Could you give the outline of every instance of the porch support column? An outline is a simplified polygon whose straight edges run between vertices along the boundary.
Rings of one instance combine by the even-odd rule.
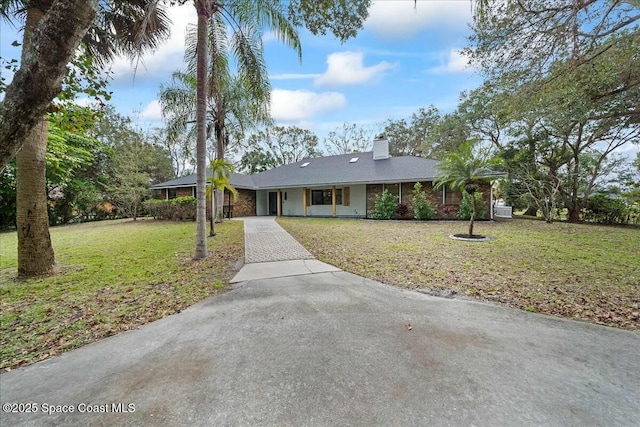
[[[281,191],[279,188],[277,191],[277,217],[280,217],[281,215]]]
[[[334,185],[332,188],[332,217],[336,217],[336,188]]]
[[[307,215],[307,188],[305,187],[303,187],[303,202],[302,200],[303,206],[303,217],[306,217]]]

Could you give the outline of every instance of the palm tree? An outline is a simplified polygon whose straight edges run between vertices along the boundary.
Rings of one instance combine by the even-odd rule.
[[[488,184],[497,178],[502,175],[491,168],[499,166],[499,160],[491,155],[490,151],[487,149],[478,148],[476,141],[467,141],[461,145],[457,151],[450,153],[438,164],[437,169],[438,174],[434,188],[437,189],[447,186],[454,190],[466,193],[470,196],[472,207],[472,212],[469,224],[468,236],[473,236],[473,229],[475,217],[477,213],[477,203],[475,194],[480,191],[483,184]]]
[[[237,76],[233,76],[228,73],[221,73],[219,80],[223,78],[227,81],[217,83],[220,90],[207,98],[206,135],[208,141],[214,135],[216,142],[214,158],[223,159],[229,143],[229,133],[240,135],[250,128],[254,128],[259,125],[267,125],[271,123],[269,112],[269,100],[270,88],[267,80],[258,90]],[[159,99],[162,107],[163,115],[167,121],[167,133],[169,138],[175,139],[184,138],[188,141],[195,141],[195,115],[196,81],[195,75],[188,72],[174,72],[171,84],[160,88]],[[222,207],[221,198],[217,197],[218,204],[212,214],[219,218],[222,214]]]
[[[234,202],[238,194],[238,193],[231,183],[231,178],[235,171],[233,164],[229,161],[224,159],[216,159],[211,161],[210,167],[212,175],[209,177],[208,182],[210,185],[207,189],[207,200],[211,200],[212,194],[215,202],[212,207],[217,206],[223,202],[223,200],[217,200],[224,191],[229,191]],[[210,236],[215,236],[215,219],[212,211],[210,219]]]
[[[48,225],[47,198],[45,187],[45,156],[47,144],[48,124],[47,117],[44,115],[27,138],[22,149],[16,156],[17,172],[16,176],[18,245],[18,275],[23,278],[46,274],[54,270],[55,264],[55,256],[51,242]],[[117,55],[123,54],[134,57],[146,50],[155,48],[168,34],[168,20],[163,10],[159,5],[160,0],[107,0],[99,2],[98,13],[94,22],[83,39],[83,46],[88,56],[100,67]],[[23,56],[29,47],[34,31],[53,3],[53,0],[30,1],[11,0],[2,3],[2,16],[7,19],[24,20]]]
[[[197,88],[196,99],[196,127],[197,131],[196,146],[196,195],[198,200],[196,216],[197,228],[195,259],[207,257],[206,238],[206,207],[205,202],[206,172],[206,101],[209,94],[215,99],[221,88],[217,85],[219,70],[223,70],[216,61],[225,57],[218,52],[224,52],[225,47],[236,57],[240,80],[251,82],[264,81],[266,73],[256,53],[262,53],[261,39],[256,39],[251,36],[266,28],[270,28],[278,39],[296,49],[301,57],[300,41],[296,29],[289,20],[281,3],[267,0],[241,0],[223,3],[209,0],[193,0],[198,15],[195,64]],[[216,133],[218,148],[216,157],[221,158],[225,145],[224,122],[217,122],[220,133]],[[210,49],[213,66],[208,59]],[[211,74],[207,76],[207,67],[210,67]],[[207,90],[207,83],[210,83],[210,91]]]

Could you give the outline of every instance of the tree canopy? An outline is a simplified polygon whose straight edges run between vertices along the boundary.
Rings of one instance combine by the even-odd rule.
[[[250,135],[245,143],[247,148],[240,162],[241,168],[249,173],[257,173],[271,168],[296,162],[306,158],[319,157],[323,155],[318,146],[318,137],[310,131],[293,126],[275,126]]]

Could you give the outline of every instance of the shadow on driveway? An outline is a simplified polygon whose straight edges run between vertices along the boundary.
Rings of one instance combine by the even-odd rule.
[[[640,335],[632,332],[538,315],[480,302],[444,299],[382,285],[342,271],[242,282],[232,291],[194,306],[180,313],[32,366],[0,375],[1,403],[36,403],[37,414],[2,413],[2,425],[323,425],[434,425],[636,425],[640,415]],[[43,414],[44,404],[69,405],[73,413]],[[88,407],[99,411],[106,408],[104,413],[87,412]],[[113,410],[128,409],[124,414]]]

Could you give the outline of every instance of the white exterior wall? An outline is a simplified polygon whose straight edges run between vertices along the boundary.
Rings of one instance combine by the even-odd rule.
[[[366,185],[349,185],[350,191],[350,206],[337,205],[336,210],[337,216],[353,216],[364,217],[366,214],[366,206],[367,202],[366,197]]]
[[[264,216],[268,215],[268,196],[269,190],[256,190],[256,216]]]
[[[289,188],[281,190],[281,214],[284,216],[303,216],[303,188]],[[286,201],[285,198],[285,192],[286,194]]]
[[[350,191],[350,206],[336,205],[336,216],[364,217],[366,213],[366,185],[349,185]],[[304,216],[304,210],[303,188],[291,188],[281,189],[281,212],[282,216]],[[268,194],[277,190],[272,189],[270,190],[258,190],[256,193],[256,215],[261,216],[269,214]],[[307,216],[313,216],[332,217],[332,205],[311,205],[307,207]],[[308,187],[310,190],[331,189],[331,186],[323,186],[321,187]],[[336,186],[336,189],[345,188],[341,186]]]
[[[352,217],[356,216],[360,217],[364,217],[366,213],[366,185],[348,185],[350,193],[350,206],[344,206],[340,204],[336,205],[336,216],[347,216]],[[328,217],[332,216],[332,205],[311,205],[307,207],[307,216],[323,216]],[[330,189],[333,187],[329,186],[327,187],[312,187],[311,190]],[[336,186],[336,189],[345,188],[342,186]]]

